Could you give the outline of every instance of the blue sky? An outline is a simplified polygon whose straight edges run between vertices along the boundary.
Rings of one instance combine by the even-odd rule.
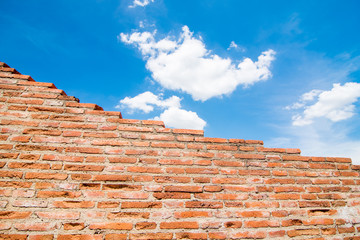
[[[51,82],[68,94],[78,97],[81,102],[97,103],[106,110],[122,112],[124,118],[163,120],[168,127],[205,129],[205,136],[263,140],[266,147],[292,147],[301,148],[303,155],[352,157],[355,163],[360,164],[360,24],[360,1],[258,1],[220,0],[195,1],[191,0],[128,0],[116,1],[106,0],[50,1],[46,0],[20,1],[10,1],[0,0],[0,26],[2,30],[0,41],[0,60],[41,82]]]

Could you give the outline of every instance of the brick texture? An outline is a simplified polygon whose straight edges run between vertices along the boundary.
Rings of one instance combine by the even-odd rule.
[[[123,119],[121,113],[105,111],[96,104],[84,103],[60,90],[51,83],[35,82],[30,76],[21,74],[4,63],[0,63],[0,239],[51,240],[179,239],[360,239],[360,166],[352,165],[350,158],[300,156],[300,149],[276,148],[267,148],[258,140],[229,139],[204,137],[204,131],[166,128],[161,121]]]

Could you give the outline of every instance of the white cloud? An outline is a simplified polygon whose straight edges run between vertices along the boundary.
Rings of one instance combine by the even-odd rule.
[[[167,109],[162,113],[161,113],[159,117],[155,117],[154,119],[164,121],[165,125],[168,127],[191,129],[203,130],[206,124],[206,121],[205,121],[198,116],[197,113],[174,107],[172,107]]]
[[[235,49],[239,47],[234,41],[231,41],[231,42],[227,50],[230,50],[231,48],[235,48]]]
[[[168,127],[197,129],[201,130],[206,126],[206,122],[202,119],[194,112],[185,110],[181,108],[181,100],[178,96],[173,96],[166,99],[163,99],[161,95],[159,97],[151,92],[147,91],[136,96],[132,98],[126,97],[120,101],[116,108],[125,109],[129,109],[129,112],[132,113],[137,110],[139,110],[145,113],[151,113],[155,108],[166,109],[158,116],[153,119],[158,120],[164,121],[165,125]]]
[[[133,0],[133,4],[128,7],[130,8],[134,8],[138,6],[143,7],[144,7],[153,2],[155,1],[153,0]]]
[[[301,96],[301,100],[304,101],[312,101],[323,92],[322,90],[318,90],[314,89],[316,90],[311,90],[311,91],[306,93]]]
[[[146,67],[152,74],[153,79],[167,89],[176,90],[180,90],[189,94],[196,100],[204,101],[214,97],[232,93],[239,85],[246,87],[260,81],[268,80],[272,76],[269,67],[274,59],[275,51],[271,50],[264,51],[255,62],[248,58],[246,58],[236,65],[230,58],[222,58],[207,49],[201,38],[195,38],[187,26],[183,26],[182,33],[178,40],[171,40],[170,36],[156,42],[155,38],[156,30],[152,33],[148,32],[135,32],[131,34],[120,34],[119,39],[125,43],[135,45],[140,51],[147,62]]]
[[[168,108],[172,107],[179,108],[181,99],[177,96],[173,96],[167,99],[162,99],[160,95],[160,97],[156,95],[151,92],[147,91],[147,92],[142,93],[132,98],[126,97],[122,100],[121,100],[119,105],[116,106],[116,108],[127,108],[131,110],[132,111],[136,110],[140,110],[144,112],[145,113],[149,113],[153,111],[155,106],[162,108]]]
[[[303,113],[294,115],[292,119],[294,126],[301,126],[308,125],[313,123],[314,119],[321,118],[326,118],[332,121],[332,122],[336,122],[350,118],[354,115],[355,106],[354,103],[357,102],[360,97],[360,83],[348,82],[342,86],[339,84],[333,84],[333,88],[329,91],[313,90],[307,93],[303,94],[299,102],[296,103],[291,106],[286,107],[286,109],[297,109],[304,108]],[[316,102],[310,105],[308,103],[315,100],[316,98]]]
[[[228,48],[226,49],[229,50],[234,49],[241,52],[245,52],[246,50],[246,49],[240,46],[233,41],[232,40]]]

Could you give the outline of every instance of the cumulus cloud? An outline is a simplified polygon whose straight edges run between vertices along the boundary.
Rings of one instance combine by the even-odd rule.
[[[131,34],[120,33],[119,38],[122,42],[136,46],[140,51],[146,61],[146,67],[152,74],[153,79],[166,89],[183,91],[191,95],[194,100],[206,101],[210,98],[232,93],[239,85],[246,87],[251,85],[257,82],[266,80],[271,77],[271,72],[269,68],[274,59],[275,51],[270,49],[263,52],[256,61],[246,58],[236,64],[229,58],[222,58],[207,49],[202,39],[194,37],[187,26],[183,26],[179,39],[173,41],[169,36],[158,41],[155,39],[156,31],[152,32],[135,32]]]
[[[190,129],[203,130],[206,124],[206,121],[205,121],[198,116],[197,113],[174,107],[172,107],[167,109],[157,117],[153,118],[156,120],[160,120],[164,122],[166,126],[170,127],[179,128]]]
[[[135,110],[140,110],[144,112],[145,113],[149,113],[153,111],[155,106],[162,108],[167,108],[172,107],[179,108],[181,99],[177,96],[173,96],[167,99],[162,99],[160,95],[160,97],[156,95],[151,92],[147,91],[147,92],[142,93],[132,98],[126,97],[122,100],[121,100],[119,105],[116,106],[116,108],[126,108],[131,110],[131,112]]]
[[[302,113],[294,115],[292,119],[294,126],[301,126],[308,125],[313,123],[314,119],[319,118],[326,118],[332,121],[332,122],[336,122],[350,118],[354,115],[355,107],[354,103],[356,103],[360,97],[360,83],[348,82],[342,86],[339,84],[333,84],[333,88],[329,91],[313,90],[307,93],[303,94],[299,102],[287,107],[287,109],[304,109]]]
[[[144,7],[153,2],[155,1],[153,0],[133,0],[133,4],[128,7],[133,8],[134,8],[138,6],[143,7]]]
[[[194,112],[185,110],[181,108],[181,100],[178,96],[173,96],[166,99],[163,99],[161,95],[160,96],[156,95],[151,92],[147,91],[136,96],[132,98],[126,97],[120,101],[116,108],[124,109],[128,109],[130,113],[132,113],[137,110],[145,113],[149,113],[155,110],[155,108],[161,109],[165,109],[160,115],[154,118],[156,120],[160,120],[164,122],[167,127],[194,129],[202,130],[205,126],[207,122],[202,119]]]

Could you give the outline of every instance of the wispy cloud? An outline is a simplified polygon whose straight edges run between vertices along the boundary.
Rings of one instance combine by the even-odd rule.
[[[153,2],[155,1],[153,0],[133,0],[132,6],[131,4],[129,7],[130,8],[134,8],[139,6],[140,7],[144,7]]]
[[[165,125],[168,127],[197,129],[202,130],[206,126],[206,122],[202,119],[194,112],[185,110],[181,108],[181,100],[178,96],[173,96],[166,99],[163,99],[162,95],[158,96],[148,91],[135,96],[134,98],[126,97],[120,101],[116,108],[121,109],[125,109],[129,110],[130,115],[136,111],[141,111],[145,113],[149,113],[155,110],[155,108],[164,110],[160,115],[153,119],[158,120],[164,121]]]
[[[240,46],[233,41],[232,40],[228,48],[226,49],[228,50],[235,49],[236,51],[245,52],[246,50],[246,49]]]
[[[265,81],[271,77],[270,65],[274,59],[275,51],[270,49],[262,53],[255,62],[249,58],[245,58],[236,65],[232,59],[218,56],[207,49],[201,37],[195,38],[187,26],[183,26],[181,36],[176,40],[169,36],[157,41],[155,39],[156,31],[152,32],[135,32],[131,34],[120,33],[119,39],[124,43],[134,45],[138,48],[146,61],[146,67],[152,74],[153,79],[166,89],[183,91],[191,95],[194,100],[206,101],[210,98],[232,93],[239,85],[246,87],[260,81]]]

